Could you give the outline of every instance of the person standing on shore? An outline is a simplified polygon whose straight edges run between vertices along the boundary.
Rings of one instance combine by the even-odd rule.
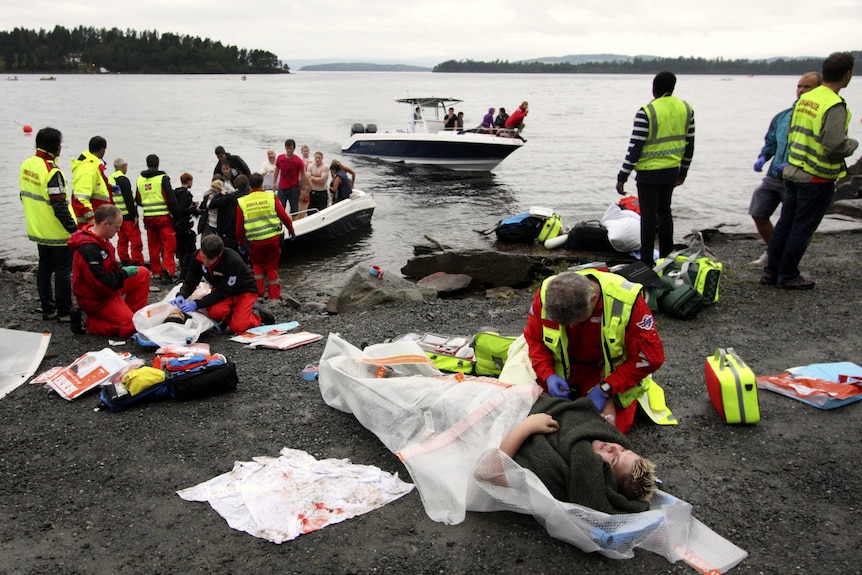
[[[149,292],[149,277],[145,267],[132,265],[121,267],[116,258],[116,253],[110,240],[122,226],[122,212],[115,205],[101,205],[94,213],[94,224],[76,232],[68,239],[68,246],[74,253],[72,288],[79,307],[72,312],[70,327],[75,334],[83,333],[81,312],[86,313],[86,331],[92,334],[123,338],[129,337],[136,332],[132,314],[147,305]]]
[[[274,149],[267,149],[267,158],[262,165],[259,173],[262,175],[264,184],[264,189],[271,190],[274,184],[274,179],[276,155]]]
[[[76,218],[78,229],[83,229],[86,225],[94,224],[94,212],[100,205],[113,203],[112,190],[105,172],[105,165],[102,159],[106,151],[106,139],[100,136],[94,136],[89,142],[87,151],[82,152],[79,157],[71,161],[72,179],[72,205]]]
[[[764,138],[764,144],[754,165],[754,171],[761,172],[765,163],[772,159],[768,170],[761,183],[753,192],[750,204],[749,211],[757,230],[765,245],[769,244],[774,228],[770,218],[784,197],[784,183],[782,177],[782,172],[788,161],[788,145],[787,138],[793,106],[775,115],[770,123],[768,130]],[[797,83],[796,99],[821,84],[822,80],[821,74],[817,72],[810,72],[803,75]],[[768,256],[765,250],[762,255],[750,264],[763,267],[767,262]]]
[[[22,163],[20,170],[20,197],[24,211],[28,239],[37,244],[39,260],[36,278],[43,320],[57,319],[68,322],[72,308],[72,254],[67,245],[67,241],[77,228],[67,194],[65,177],[56,163],[62,144],[62,133],[57,129],[46,127],[39,130],[36,136],[36,154]],[[54,288],[52,292],[52,275],[54,280]]]
[[[658,227],[660,257],[665,258],[673,249],[673,224],[671,204],[673,190],[684,183],[693,157],[695,140],[694,110],[688,103],[673,96],[677,77],[673,73],[665,71],[657,74],[653,81],[653,100],[637,111],[627,154],[617,178],[616,190],[622,196],[627,195],[623,187],[633,169],[638,172],[636,179],[641,212],[641,260],[651,267],[654,267],[654,246]]]
[[[193,216],[197,213],[197,205],[194,201],[191,190],[193,183],[193,176],[187,172],[180,175],[181,186],[174,191],[177,203],[177,210],[173,218],[173,227],[176,238],[176,256],[179,262],[179,272],[178,279],[182,281],[194,257],[196,250],[196,234],[194,230]]]
[[[262,189],[262,175],[253,173],[249,179],[250,193],[238,199],[235,221],[237,242],[241,249],[248,245],[248,252],[257,286],[258,297],[268,296],[270,300],[278,301],[281,293],[281,288],[278,275],[278,266],[281,254],[282,232],[282,223],[287,227],[290,239],[295,237],[292,220],[273,193]],[[264,293],[264,277],[268,285],[268,294]]]
[[[128,168],[128,163],[121,157],[117,157],[113,163],[115,170],[108,178],[109,183],[112,187],[114,203],[121,211],[123,218],[122,226],[118,233],[117,250],[122,265],[143,265],[144,261],[142,237],[139,226],[138,207],[135,201],[135,194],[130,181],[126,175]]]
[[[163,284],[172,284],[176,273],[175,253],[176,249],[176,237],[174,232],[172,214],[177,212],[177,203],[168,175],[159,169],[159,156],[152,154],[146,157],[147,170],[142,171],[137,181],[136,201],[143,209],[144,226],[147,232],[147,240],[150,258],[150,270],[154,279],[160,278]]]
[[[788,141],[788,164],[783,171],[785,194],[780,216],[768,246],[768,260],[760,283],[785,289],[804,290],[814,288],[815,282],[802,277],[798,266],[813,236],[833,198],[836,180],[847,174],[845,158],[853,154],[858,146],[858,142],[848,137],[848,128],[851,116],[845,100],[837,93],[851,82],[855,61],[854,56],[848,52],[836,52],[827,57],[822,66],[823,83],[800,97],[794,107],[790,122]]]

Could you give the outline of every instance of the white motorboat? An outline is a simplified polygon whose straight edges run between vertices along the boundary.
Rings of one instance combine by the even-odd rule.
[[[379,133],[375,124],[354,124],[351,130],[351,137],[342,147],[342,153],[375,158],[392,162],[433,166],[459,171],[490,171],[509,155],[526,143],[515,131],[507,131],[508,137],[471,130],[443,130],[447,107],[462,101],[454,98],[423,97],[407,97],[395,101],[410,105],[410,115],[406,129]]]
[[[284,231],[285,243],[291,243],[291,247],[312,247],[316,246],[364,226],[369,225],[376,205],[371,194],[355,189],[349,198],[331,205],[324,210],[318,211],[309,210],[304,218],[294,220],[293,225],[296,236],[294,241],[287,240],[288,235],[286,229]]]

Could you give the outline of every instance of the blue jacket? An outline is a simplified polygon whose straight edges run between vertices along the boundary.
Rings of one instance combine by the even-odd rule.
[[[788,163],[788,134],[793,106],[776,114],[773,118],[764,139],[764,145],[759,153],[768,159],[772,157],[772,161],[768,170],[767,175],[773,178],[782,179],[782,175],[777,171],[777,165]]]

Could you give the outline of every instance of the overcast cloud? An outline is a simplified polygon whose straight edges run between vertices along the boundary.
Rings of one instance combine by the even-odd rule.
[[[270,0],[207,2],[199,0],[114,0],[110,2],[0,0],[4,31],[18,26],[30,29],[85,26],[170,32],[213,39],[242,48],[268,50],[293,67],[311,60],[438,63],[449,59],[514,60],[574,54],[612,53],[629,55],[646,54],[664,57],[691,56],[710,58],[766,58],[776,56],[824,56],[834,51],[862,49],[862,3],[858,0],[783,0],[702,2],[695,0],[568,0],[490,0],[417,2],[410,0],[375,0],[368,2],[340,0],[314,0],[298,3]]]

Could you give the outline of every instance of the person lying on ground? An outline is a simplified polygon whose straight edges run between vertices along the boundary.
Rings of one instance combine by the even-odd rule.
[[[641,512],[649,509],[649,501],[656,490],[655,465],[631,450],[629,440],[609,421],[601,415],[589,399],[581,398],[572,401],[543,394],[536,401],[529,416],[511,430],[501,442],[500,450],[520,465],[536,474],[554,498],[611,514]]]

